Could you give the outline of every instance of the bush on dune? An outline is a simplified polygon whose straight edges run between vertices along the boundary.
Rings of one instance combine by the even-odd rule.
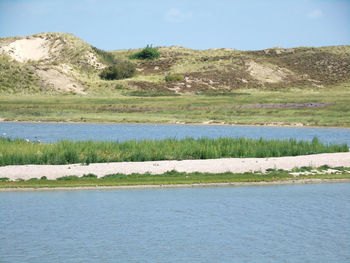
[[[136,71],[135,67],[131,62],[125,61],[119,61],[114,64],[102,70],[101,74],[100,72],[100,76],[102,79],[109,80],[118,80],[132,77],[135,75]]]
[[[166,82],[170,82],[183,81],[184,79],[185,78],[181,75],[167,75],[166,77],[165,75],[165,80]]]
[[[160,54],[157,48],[153,48],[152,45],[147,45],[144,49],[139,52],[137,52],[129,56],[130,59],[150,60],[158,59],[160,56]]]

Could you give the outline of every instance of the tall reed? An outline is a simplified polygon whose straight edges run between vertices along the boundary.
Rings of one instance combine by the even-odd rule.
[[[233,157],[272,157],[306,155],[318,153],[345,152],[349,151],[347,144],[337,145],[329,145],[321,143],[316,137],[311,142],[305,141],[298,141],[294,139],[284,140],[271,140],[257,139],[235,138],[220,138],[216,139],[202,138],[198,139],[188,138],[183,139],[145,140],[139,141],[133,140],[122,142],[115,142],[107,141],[103,142],[93,141],[79,141],[75,142],[67,140],[46,144],[31,142],[27,142],[21,139],[14,139],[0,138],[0,165],[35,164],[60,164],[106,162],[137,161],[172,160],[195,159],[209,159]]]

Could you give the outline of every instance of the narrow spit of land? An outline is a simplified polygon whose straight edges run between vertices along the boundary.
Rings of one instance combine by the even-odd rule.
[[[291,171],[295,167],[319,167],[325,165],[332,167],[350,167],[350,152],[343,153],[330,153],[296,156],[268,158],[229,158],[201,160],[163,161],[133,162],[95,163],[87,165],[81,164],[55,165],[13,165],[0,167],[0,177],[6,177],[12,180],[37,178],[38,179],[44,176],[48,179],[56,179],[65,176],[81,176],[91,174],[101,177],[111,174],[123,174],[127,175],[134,174],[145,174],[147,173],[155,175],[163,174],[169,171],[174,171],[186,173],[210,173],[217,174],[229,172],[233,173],[260,172],[264,172],[269,169],[279,169]]]
[[[114,142],[101,142],[85,141],[79,142],[65,141],[49,144],[34,143],[21,140],[15,140],[0,138],[0,188],[32,188],[111,186],[140,185],[178,185],[215,184],[245,182],[265,182],[290,181],[304,179],[350,179],[350,153],[347,145],[327,145],[322,143],[316,138],[310,142],[291,140],[260,140],[242,138],[194,139],[188,138],[180,140],[172,139],[157,141],[148,140],[140,141]],[[323,167],[321,172],[312,173],[303,178],[304,174],[294,174],[300,169],[304,171],[311,171],[315,167]],[[336,170],[328,171],[331,166]]]
[[[277,185],[300,184],[309,184],[332,183],[350,183],[350,177],[346,178],[342,178],[319,178],[297,179],[291,179],[271,181],[261,181],[239,182],[228,182],[220,183],[222,182],[214,183],[180,183],[176,184],[172,183],[166,184],[150,184],[128,185],[99,185],[99,184],[83,186],[84,185],[76,186],[75,187],[74,183],[70,186],[65,186],[56,183],[52,184],[42,184],[42,185],[14,183],[3,185],[0,184],[0,192],[12,192],[35,191],[50,191],[55,190],[59,191],[76,190],[122,190],[145,189],[179,188],[193,188],[216,187],[228,187],[251,186],[270,186]]]
[[[4,180],[0,180],[0,191],[53,190],[98,190],[121,189],[145,189],[168,188],[191,187],[213,187],[236,186],[280,185],[289,184],[342,183],[350,183],[350,168],[340,167],[329,168],[327,165],[318,168],[306,167],[298,168],[298,172],[293,172],[282,170],[270,169],[263,173],[259,172],[251,173],[231,173],[229,172],[216,174],[214,173],[188,173],[173,171],[166,172],[159,175],[153,175],[149,173],[125,175],[126,174],[110,174],[100,178],[93,174],[88,174],[81,177],[75,176],[66,176],[58,178],[55,180],[48,180],[45,176],[39,179],[35,178],[27,180],[18,180],[14,181]]]

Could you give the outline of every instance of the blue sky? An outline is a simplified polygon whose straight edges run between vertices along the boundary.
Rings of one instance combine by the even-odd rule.
[[[68,32],[76,35],[96,47],[107,50],[144,47],[148,44],[159,46],[178,45],[196,49],[219,48],[233,48],[243,50],[249,50],[262,49],[277,46],[287,47],[306,46],[350,45],[350,0],[210,0],[178,0],[174,1],[162,0],[26,0],[0,0],[0,37],[21,36],[42,32]]]

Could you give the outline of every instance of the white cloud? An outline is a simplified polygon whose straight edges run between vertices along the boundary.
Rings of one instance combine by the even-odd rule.
[[[167,11],[164,17],[164,18],[166,22],[175,23],[179,23],[192,18],[193,17],[193,13],[191,12],[183,12],[178,9],[174,8],[172,8]]]
[[[311,19],[317,19],[323,17],[324,13],[323,15],[323,11],[319,9],[314,9],[316,10],[313,10],[307,14],[307,17]]]

